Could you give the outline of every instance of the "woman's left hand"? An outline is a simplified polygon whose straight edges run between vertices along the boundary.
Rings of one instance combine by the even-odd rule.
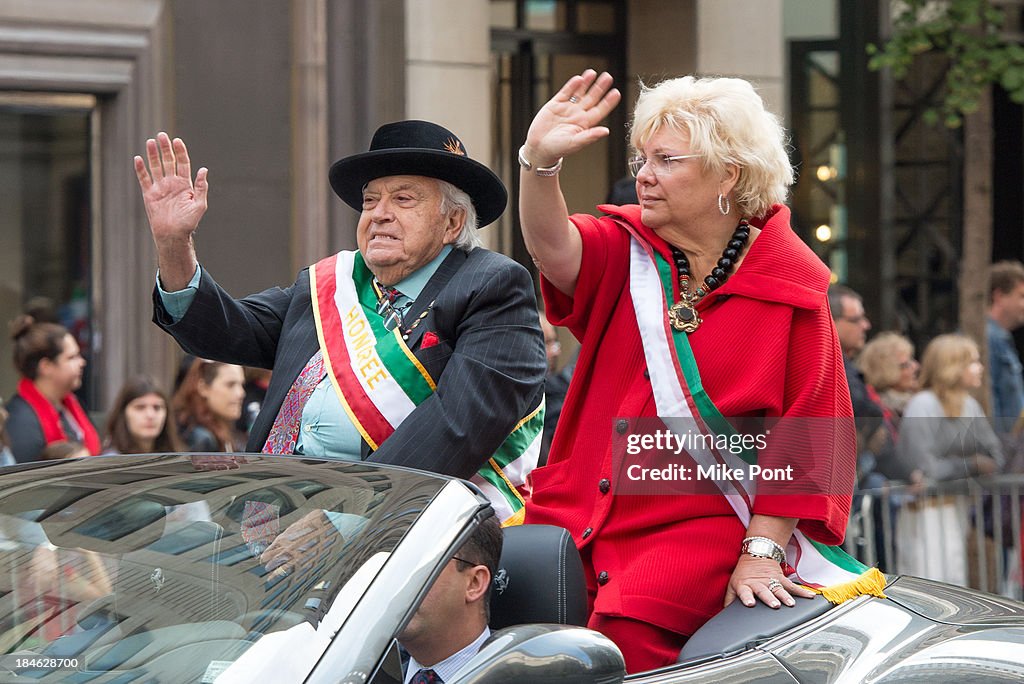
[[[793,596],[814,598],[814,592],[793,582],[784,576],[780,564],[770,558],[759,558],[742,553],[730,579],[723,605],[727,606],[737,597],[746,607],[753,607],[758,599],[773,608],[778,608],[783,603],[790,607],[796,604]]]

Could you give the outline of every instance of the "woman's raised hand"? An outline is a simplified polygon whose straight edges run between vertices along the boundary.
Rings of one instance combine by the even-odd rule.
[[[567,156],[610,134],[606,126],[598,125],[620,101],[621,95],[617,89],[611,87],[613,78],[605,71],[599,75],[593,69],[587,69],[581,74],[572,77],[563,86],[537,113],[528,131],[525,152],[528,160],[536,167],[545,167],[555,164],[559,158]]]

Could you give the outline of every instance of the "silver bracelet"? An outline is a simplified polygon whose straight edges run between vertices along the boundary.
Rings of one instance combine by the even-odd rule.
[[[786,558],[784,548],[770,538],[759,536],[745,538],[742,543],[741,553],[754,557],[771,559],[781,564],[785,562]]]
[[[537,176],[548,177],[558,174],[562,166],[563,158],[560,157],[554,165],[547,167],[538,167],[534,168],[525,155],[525,144],[519,148],[518,155],[518,161],[521,167],[528,171],[532,169]]]

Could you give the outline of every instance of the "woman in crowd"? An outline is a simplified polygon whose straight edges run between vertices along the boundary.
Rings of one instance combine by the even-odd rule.
[[[935,482],[996,473],[1003,465],[1003,450],[979,403],[968,392],[981,387],[983,370],[977,344],[969,337],[959,334],[946,334],[934,338],[925,349],[921,366],[922,391],[914,395],[906,405],[900,427],[897,453],[912,482],[927,485]],[[905,505],[899,516],[897,529],[899,573],[928,577],[956,584],[966,584],[966,514],[961,501],[951,495],[924,496]]]
[[[129,379],[121,389],[111,408],[106,428],[105,454],[131,454],[176,452],[184,450],[184,444],[178,434],[177,428],[166,394],[152,379],[144,375],[138,375]]]
[[[172,401],[172,408],[177,416],[182,436],[191,452],[233,452],[244,448],[245,438],[237,433],[234,425],[241,415],[244,396],[244,374],[241,366],[197,358],[193,361]]]
[[[854,477],[855,437],[841,354],[826,300],[830,272],[790,228],[785,199],[793,178],[783,129],[748,82],[738,79],[685,77],[642,88],[629,135],[639,205],[598,207],[607,216],[569,215],[557,180],[563,159],[610,133],[600,123],[620,99],[608,75],[589,70],[569,80],[534,118],[521,151],[520,215],[526,244],[541,271],[547,315],[552,324],[567,326],[583,344],[546,465],[534,471],[526,522],[559,524],[573,532],[587,570],[592,612],[589,625],[611,637],[624,652],[628,671],[635,672],[673,663],[688,635],[734,598],[751,607],[758,600],[774,607],[811,595],[782,564],[815,553],[807,539],[835,545],[844,537]],[[728,433],[727,417],[819,417],[813,447],[786,448],[785,430],[757,454],[758,465],[777,468],[794,462],[812,469],[828,485],[800,495],[761,496],[765,481],[757,481],[758,496],[727,497],[720,491],[684,494],[649,489],[655,496],[623,496],[625,477],[613,481],[616,437],[630,431],[629,417],[686,416],[694,408],[700,423]],[[692,471],[699,457],[691,452],[676,459]],[[856,563],[834,577],[856,577]]]
[[[881,332],[866,344],[857,359],[857,364],[864,375],[872,399],[888,410],[891,414],[890,419],[897,424],[908,401],[919,388],[918,376],[920,365],[914,358],[914,344],[904,336],[894,332]]]
[[[896,455],[899,422],[906,403],[919,388],[918,373],[920,366],[914,358],[914,346],[906,337],[894,332],[882,332],[866,344],[856,359],[857,366],[864,375],[865,387],[868,397],[877,407],[881,414],[877,428],[861,449],[861,484],[866,490],[884,486],[886,480],[907,480],[911,472],[903,469],[902,462]]]
[[[54,442],[67,441],[81,443],[91,455],[100,453],[100,441],[97,433],[73,392],[80,387],[85,363],[75,338],[63,327],[54,323],[36,322],[31,316],[23,315],[11,324],[14,364],[21,376],[16,393],[5,405],[9,415],[6,427],[13,456],[18,463],[38,460],[45,446]]]
[[[874,555],[881,567],[891,569],[895,561],[894,549],[899,540],[889,539],[883,531],[895,529],[898,514],[905,498],[903,493],[886,493],[891,480],[905,481],[911,476],[896,453],[899,436],[899,423],[906,403],[919,388],[918,373],[920,366],[914,357],[914,345],[904,336],[894,332],[882,332],[867,342],[857,357],[856,363],[864,378],[867,396],[877,407],[881,415],[867,419],[876,426],[872,435],[861,448],[859,459],[859,484],[865,495],[875,497],[870,511],[874,524]],[[854,510],[862,510],[860,501],[855,499]],[[888,508],[882,504],[882,495],[888,498]]]

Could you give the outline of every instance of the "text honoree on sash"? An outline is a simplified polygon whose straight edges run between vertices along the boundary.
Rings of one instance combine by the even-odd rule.
[[[327,373],[348,416],[372,449],[376,450],[415,408],[436,390],[436,383],[403,340],[400,326],[388,332],[378,311],[378,298],[372,283],[372,275],[358,252],[342,251],[317,263],[309,272],[315,323]],[[506,525],[522,522],[525,499],[520,491],[539,458],[544,409],[542,405],[522,419],[488,462],[473,479],[487,495]]]
[[[343,251],[317,263],[311,271],[311,287],[318,338],[324,353],[325,366],[341,402],[353,423],[372,449],[377,449],[413,410],[435,390],[436,384],[402,340],[400,329],[387,331],[377,310],[377,298],[372,286],[372,275],[357,252]]]

